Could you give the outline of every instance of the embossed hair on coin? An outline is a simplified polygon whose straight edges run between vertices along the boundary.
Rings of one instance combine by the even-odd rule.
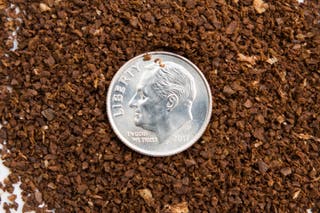
[[[193,118],[191,108],[196,95],[195,85],[193,76],[189,74],[185,68],[178,64],[171,62],[160,63],[161,64],[155,63],[153,69],[144,72],[136,88],[136,92],[129,102],[129,106],[135,110],[135,117],[134,119],[135,125],[144,129],[155,133],[160,143],[166,140],[187,123],[192,122]],[[160,65],[165,63],[165,67]]]

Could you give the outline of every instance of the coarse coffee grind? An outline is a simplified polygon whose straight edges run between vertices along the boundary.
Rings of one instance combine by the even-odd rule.
[[[39,212],[53,209],[57,212],[304,212],[309,211],[318,212],[320,207],[320,129],[320,67],[320,6],[318,1],[305,0],[302,4],[295,0],[209,0],[205,1],[183,0],[118,1],[46,0],[40,1],[0,0],[0,111],[1,127],[0,131],[1,157],[12,172],[1,188],[12,193],[12,184],[20,180],[25,202],[24,210],[35,210]],[[166,51],[175,53],[187,58],[197,66],[208,80],[212,94],[212,116],[204,135],[191,148],[177,155],[158,158],[141,155],[128,148],[116,137],[107,118],[105,98],[110,81],[119,68],[127,61],[135,56],[150,51]],[[11,197],[13,204],[4,206],[8,211],[17,207],[15,197]]]

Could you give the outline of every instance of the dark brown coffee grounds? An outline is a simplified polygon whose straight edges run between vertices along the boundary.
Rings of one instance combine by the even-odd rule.
[[[317,1],[306,0],[302,5],[295,0],[224,0],[198,1],[188,0],[170,1],[164,0],[130,1],[88,1],[78,0],[68,1],[52,0],[36,1],[14,0],[0,0],[0,120],[3,126],[0,130],[0,142],[5,144],[1,156],[13,174],[4,190],[10,191],[14,182],[21,178],[26,204],[24,208],[42,211],[38,206],[44,202],[57,212],[304,212],[308,209],[318,213],[320,206],[320,6]],[[105,102],[108,85],[120,66],[132,57],[145,52],[156,50],[172,51],[189,59],[198,66],[209,81],[213,97],[213,114],[207,131],[195,145],[181,154],[164,158],[154,158],[141,155],[124,146],[112,131],[107,119]],[[18,50],[10,51],[14,44],[10,36],[17,26]],[[12,4],[21,9],[19,14],[8,7]],[[17,207],[13,204],[6,209]]]

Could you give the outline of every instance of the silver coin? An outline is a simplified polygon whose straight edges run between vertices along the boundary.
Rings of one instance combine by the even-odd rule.
[[[130,60],[122,66],[113,78],[109,87],[106,101],[108,118],[114,131],[123,143],[132,149],[140,153],[151,156],[167,156],[179,153],[185,150],[194,144],[201,136],[205,130],[209,122],[211,116],[212,102],[210,88],[205,78],[198,68],[194,64],[184,57],[172,53],[159,51],[142,54]]]

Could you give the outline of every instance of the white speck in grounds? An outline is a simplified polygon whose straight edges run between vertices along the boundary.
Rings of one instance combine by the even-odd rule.
[[[0,157],[0,172],[1,170],[0,177],[0,182],[3,183],[3,181],[10,173],[9,169],[3,165],[3,161]],[[0,148],[3,148],[2,143]]]
[[[16,182],[18,183],[12,184],[14,190],[12,194],[1,189],[0,190],[0,212],[4,212],[4,203],[10,204],[14,203],[7,198],[12,195],[16,195],[16,198],[14,202],[18,203],[18,207],[16,210],[12,209],[10,209],[10,213],[22,213],[23,211],[24,202],[22,199],[22,189],[20,188],[21,182],[21,181]],[[4,185],[4,181],[9,175],[11,173],[9,169],[3,163],[2,156],[0,153],[0,182],[3,186]],[[0,142],[0,149],[3,149],[5,144],[6,144],[6,141],[3,141],[2,144]],[[47,207],[45,203],[39,205],[39,208],[43,208]],[[55,210],[46,210],[45,212],[51,213],[55,213]],[[3,126],[3,124],[0,124],[0,130]],[[31,211],[27,213],[32,213],[36,211]],[[9,152],[9,150],[6,151]],[[19,179],[20,181],[20,176]]]
[[[14,184],[13,183],[14,190],[13,195],[14,193],[17,197],[16,196],[16,201],[19,205],[18,206],[17,212],[22,212],[24,201],[23,203],[21,192],[22,194],[22,191],[20,187],[21,183],[20,180],[18,183]]]
[[[11,213],[22,213],[22,211],[24,204],[21,193],[22,191],[20,187],[21,183],[20,181],[12,185],[14,189],[14,190],[12,194],[1,189],[0,190],[0,212],[4,212],[4,204],[11,204],[15,201],[18,205],[17,210],[11,209],[10,210]],[[0,182],[3,186],[4,184],[4,180],[9,177],[7,176],[10,174],[10,170],[3,163],[2,157],[0,153]],[[17,34],[20,28],[16,27],[14,31],[12,31],[10,37],[9,35],[9,39],[13,40],[13,46],[10,50],[10,51],[14,51],[18,49],[18,45]],[[20,8],[16,6],[12,3],[9,8],[5,11],[7,11],[10,9],[15,9],[15,13],[18,14],[20,13]],[[20,18],[12,19],[11,17],[7,17],[8,22],[9,21],[16,20],[22,23],[22,19]],[[16,199],[12,202],[7,198],[12,195],[16,195]],[[2,149],[5,147],[2,145],[6,145],[6,141],[3,141],[2,144],[0,142],[0,149]],[[2,129],[7,123],[5,120],[2,125],[0,122],[0,129]],[[7,87],[8,92],[12,92],[12,87],[8,86]],[[4,57],[9,57],[9,55],[5,53]],[[9,153],[9,150],[6,151]]]
[[[11,86],[7,86],[6,88],[10,94],[11,93],[12,93],[13,88]]]
[[[11,49],[10,47],[10,51],[16,51],[18,48],[18,43],[19,45],[17,38],[17,33],[19,30],[20,29],[19,26],[17,26],[14,31],[11,32],[11,36],[10,34],[8,38],[9,39],[13,41],[13,45]],[[9,9],[15,9],[15,13],[18,14],[20,13],[20,8],[17,6],[13,4],[11,4],[9,8],[6,9],[6,13]],[[7,17],[7,21],[13,21],[11,20],[20,21],[18,22],[22,23],[22,19],[20,18],[16,18],[14,19],[10,17]]]
[[[3,210],[4,204],[6,203],[8,204],[13,203],[7,198],[11,195],[16,195],[16,197],[15,202],[18,203],[18,207],[17,210],[10,209],[10,212],[13,213],[21,213],[24,203],[22,199],[21,193],[22,191],[20,187],[21,183],[20,181],[17,183],[12,185],[14,188],[14,190],[12,194],[4,191],[1,188],[0,191],[0,199],[1,197],[0,204],[0,211]],[[0,182],[3,184],[4,179],[7,178],[10,173],[10,170],[6,167],[3,165],[3,161],[0,157]],[[0,147],[1,149],[2,147],[2,146]]]
[[[22,191],[20,187],[21,183],[20,181],[12,185],[14,188],[14,190],[12,194],[4,191],[1,188],[0,191],[0,212],[2,212],[5,203],[9,204],[12,203],[8,198],[11,195],[16,195],[16,197],[15,202],[18,203],[18,207],[17,210],[11,209],[10,210],[11,213],[21,213],[24,205],[24,202],[23,202],[21,193]],[[9,177],[7,176],[10,174],[10,170],[3,164],[2,156],[0,154],[0,184],[1,182],[4,186],[4,180]],[[3,145],[1,143],[0,145],[0,149],[3,149]]]

